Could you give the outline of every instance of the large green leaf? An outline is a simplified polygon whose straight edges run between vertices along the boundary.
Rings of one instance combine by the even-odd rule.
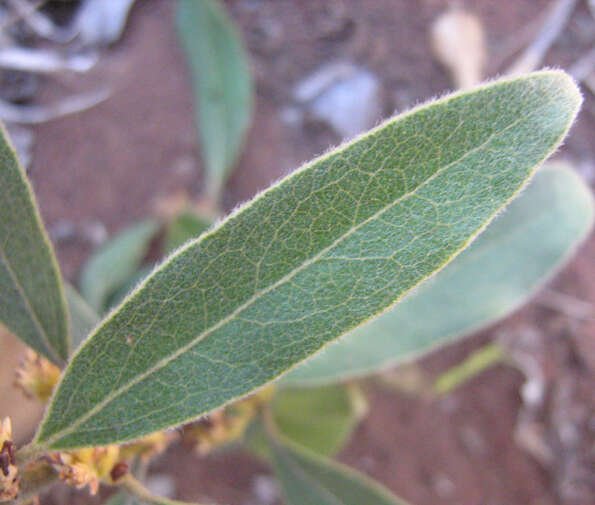
[[[246,55],[237,31],[217,0],[178,0],[177,20],[179,35],[187,56],[194,83],[196,118],[206,171],[207,194],[216,201],[242,148],[246,131],[251,121],[253,86]]]
[[[399,499],[378,483],[367,477],[343,465],[334,462],[296,445],[288,441],[271,440],[270,444],[273,455],[273,466],[281,484],[287,505],[405,505],[405,502]]]
[[[331,382],[364,375],[414,357],[476,330],[503,317],[518,307],[541,286],[586,236],[593,223],[593,198],[589,189],[568,165],[557,163],[539,170],[530,186],[486,230],[473,244],[437,275],[423,284],[396,306],[371,322],[347,335],[339,342],[294,370],[283,379],[287,384],[305,386]]]
[[[179,251],[158,268],[85,341],[67,368],[34,443],[43,448],[67,448],[129,440],[150,432],[186,422],[234,400],[270,382],[356,326],[387,308],[419,283],[451,261],[523,187],[537,165],[561,142],[580,105],[580,93],[565,73],[550,71],[498,82],[425,105],[396,118],[302,167]]]
[[[70,349],[70,338],[66,303],[59,270],[54,254],[41,220],[30,185],[3,128],[0,126],[0,190],[2,194],[0,209],[0,321],[27,344],[38,352],[57,364],[63,364],[68,357]]]
[[[126,283],[130,278],[134,276],[147,252],[150,243],[159,228],[158,223],[152,220],[146,220],[127,227],[94,253],[84,266],[81,273],[80,286],[82,295],[96,312],[102,314],[107,308],[109,297]]]

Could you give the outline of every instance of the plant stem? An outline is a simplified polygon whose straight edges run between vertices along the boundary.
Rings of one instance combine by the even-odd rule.
[[[195,502],[187,502],[169,499],[155,495],[145,487],[135,477],[128,473],[118,484],[120,485],[129,493],[142,502],[148,505],[201,505]]]
[[[7,503],[10,505],[18,505],[30,503],[36,497],[47,489],[56,482],[58,476],[55,470],[51,466],[44,464],[39,465],[35,465],[30,469],[24,472],[21,478],[20,491],[19,496],[15,499]]]
[[[48,452],[43,448],[41,448],[32,444],[28,444],[17,450],[16,457],[16,462],[17,466],[23,468],[29,464],[42,456]]]
[[[265,433],[268,434],[269,438],[278,439],[280,435],[279,430],[276,424],[274,417],[273,411],[270,404],[268,404],[263,406],[261,413],[261,418]]]
[[[505,362],[506,358],[506,353],[500,345],[496,343],[489,343],[471,354],[470,356],[461,363],[451,368],[438,377],[434,384],[434,390],[437,394],[442,395],[447,394],[480,373],[498,364]]]

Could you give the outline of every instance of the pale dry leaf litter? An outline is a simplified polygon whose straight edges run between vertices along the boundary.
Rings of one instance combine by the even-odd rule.
[[[430,33],[431,46],[437,60],[449,71],[456,87],[460,89],[467,89],[481,82],[486,61],[485,37],[483,27],[479,19],[474,15],[460,8],[456,7],[445,12],[433,23]]]
[[[300,123],[314,120],[326,123],[342,138],[350,138],[374,126],[382,116],[382,91],[380,82],[377,76],[368,70],[348,62],[340,61],[327,64],[318,69],[298,82],[293,91],[293,96],[296,106],[289,107],[284,111],[283,118],[286,123]]]
[[[4,0],[0,5],[0,22],[2,29],[0,40],[0,66],[4,80],[7,72],[23,72],[56,76],[66,73],[86,73],[95,66],[99,58],[99,49],[118,41],[122,34],[134,0],[85,0],[80,3],[70,24],[64,27],[58,25],[48,16],[39,10],[39,5],[25,0]],[[6,122],[9,129],[13,129],[12,124],[35,124],[88,109],[107,99],[110,94],[109,90],[101,87],[93,91],[69,95],[50,104],[13,103],[10,99],[0,97],[0,119]],[[32,132],[21,127],[17,132],[16,148],[25,168],[30,164],[33,139]],[[22,43],[22,39],[27,39],[27,44]]]

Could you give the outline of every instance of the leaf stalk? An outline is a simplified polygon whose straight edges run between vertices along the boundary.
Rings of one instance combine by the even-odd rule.
[[[143,484],[130,474],[128,474],[122,478],[122,479],[118,484],[140,501],[148,505],[202,505],[196,502],[187,502],[169,499],[164,497],[157,496],[147,489]]]

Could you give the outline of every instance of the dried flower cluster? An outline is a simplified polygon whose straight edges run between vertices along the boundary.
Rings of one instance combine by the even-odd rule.
[[[110,478],[110,473],[112,469],[119,461],[119,446],[112,445],[104,448],[88,448],[66,453],[65,452],[52,454],[48,456],[48,460],[58,473],[60,480],[74,487],[80,489],[88,485],[91,495],[96,494],[99,486],[99,480]]]
[[[15,464],[15,450],[12,438],[12,427],[10,419],[7,416],[0,425],[0,501],[10,500],[15,498],[18,494],[19,490],[19,485],[18,470]]]
[[[24,392],[28,398],[36,398],[45,404],[49,399],[55,386],[59,379],[61,373],[60,369],[45,358],[28,348],[26,354],[16,372],[15,385]]]
[[[257,393],[217,411],[194,423],[187,425],[184,429],[184,438],[194,444],[198,453],[204,455],[214,449],[240,440],[251,422],[255,417],[259,409],[270,400],[274,392],[274,387],[270,386]]]

